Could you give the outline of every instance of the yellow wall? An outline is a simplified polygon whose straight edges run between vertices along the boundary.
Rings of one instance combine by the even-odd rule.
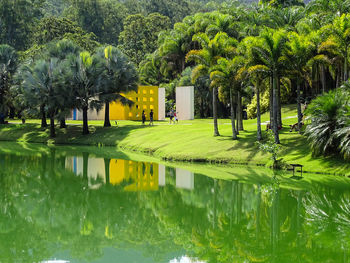
[[[146,120],[149,120],[149,114],[151,109],[153,109],[154,115],[154,120],[158,120],[158,86],[138,86],[138,92],[130,92],[126,94],[121,94],[134,102],[134,104],[132,107],[124,106],[119,102],[115,102],[110,104],[110,120],[142,120],[142,111],[145,110],[146,116]]]
[[[147,163],[116,159],[112,159],[110,163],[110,184],[117,185],[125,181],[130,183],[124,188],[127,191],[153,191],[158,190],[158,183],[159,179],[158,176],[159,165],[155,163]]]

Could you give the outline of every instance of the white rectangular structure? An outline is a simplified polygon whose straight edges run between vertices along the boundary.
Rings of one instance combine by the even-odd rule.
[[[166,93],[165,92],[165,88],[158,88],[158,120],[165,120],[165,110],[166,112],[165,105],[165,97]]]
[[[159,163],[158,174],[159,182],[158,180],[159,186],[165,186],[166,184],[166,175],[165,170],[166,170],[164,165],[160,164]]]
[[[193,190],[194,188],[194,173],[193,173],[189,171],[178,168],[176,168],[176,188],[180,188],[184,189]]]
[[[193,120],[194,118],[194,88],[193,86],[190,86],[186,87],[177,87],[176,90],[176,109],[177,115],[179,120]]]

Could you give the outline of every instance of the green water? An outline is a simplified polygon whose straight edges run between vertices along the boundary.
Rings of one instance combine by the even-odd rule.
[[[167,166],[153,162],[131,161],[122,153],[110,153],[102,159],[93,149],[79,148],[72,150],[39,146],[35,150],[8,144],[0,149],[0,262],[209,262],[349,262],[350,206],[350,184],[333,182],[331,177],[320,183],[313,181],[290,179],[290,174],[256,180],[259,169],[245,168],[251,176],[236,176],[234,180],[222,180],[177,167],[173,164]],[[227,169],[215,167],[216,174],[227,173]],[[237,168],[230,168],[233,174]],[[201,170],[206,171],[206,165]]]

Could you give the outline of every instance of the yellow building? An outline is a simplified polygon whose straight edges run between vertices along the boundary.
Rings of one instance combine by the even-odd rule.
[[[112,103],[110,106],[110,120],[142,120],[142,111],[145,110],[146,118],[149,121],[149,114],[152,109],[154,113],[154,120],[158,120],[159,112],[159,96],[158,87],[154,86],[139,86],[138,91],[136,92],[130,92],[126,94],[121,94],[130,100],[134,102],[134,105],[130,107],[124,106],[119,102]]]
[[[165,120],[165,88],[159,88],[156,86],[139,86],[137,92],[130,92],[126,94],[121,94],[130,100],[134,102],[133,106],[124,106],[119,102],[114,102],[110,104],[110,120],[142,120],[142,111],[145,110],[146,118],[149,121],[149,114],[152,108],[154,115],[154,120]],[[105,108],[97,112],[96,110],[90,110],[88,113],[88,120],[103,120],[105,115]],[[67,119],[78,120],[83,120],[83,112],[73,108],[71,116]]]
[[[111,184],[117,185],[123,182],[123,181],[129,183],[128,185],[123,188],[127,191],[154,191],[158,190],[158,164],[154,163],[135,162],[135,161],[116,159],[112,159],[110,163],[110,177],[109,179]]]

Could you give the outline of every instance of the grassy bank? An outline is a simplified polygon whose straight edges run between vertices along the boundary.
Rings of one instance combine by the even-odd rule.
[[[57,129],[57,138],[49,139],[49,130],[40,129],[39,122],[34,120],[24,125],[20,124],[8,124],[0,127],[0,141],[14,141],[63,144],[94,145],[107,145],[140,152],[151,153],[157,157],[171,160],[221,162],[241,164],[264,165],[269,161],[269,156],[259,151],[255,144],[256,138],[256,120],[250,120],[244,121],[244,131],[240,132],[239,140],[232,142],[230,120],[219,120],[220,137],[213,137],[213,124],[210,118],[190,121],[182,121],[175,125],[170,125],[166,122],[156,122],[154,126],[142,126],[140,122],[124,121],[118,121],[118,127],[102,128],[103,121],[89,121],[91,135],[85,136],[81,135],[81,122],[71,120],[67,129]],[[284,128],[281,132],[281,139],[282,149],[280,155],[289,163],[299,163],[304,165],[306,171],[316,172],[350,174],[350,164],[342,159],[331,157],[313,157],[305,138],[295,132],[290,133],[288,125],[296,122],[296,112],[294,106],[288,106],[283,108]],[[263,122],[268,120],[268,113],[261,118]]]

